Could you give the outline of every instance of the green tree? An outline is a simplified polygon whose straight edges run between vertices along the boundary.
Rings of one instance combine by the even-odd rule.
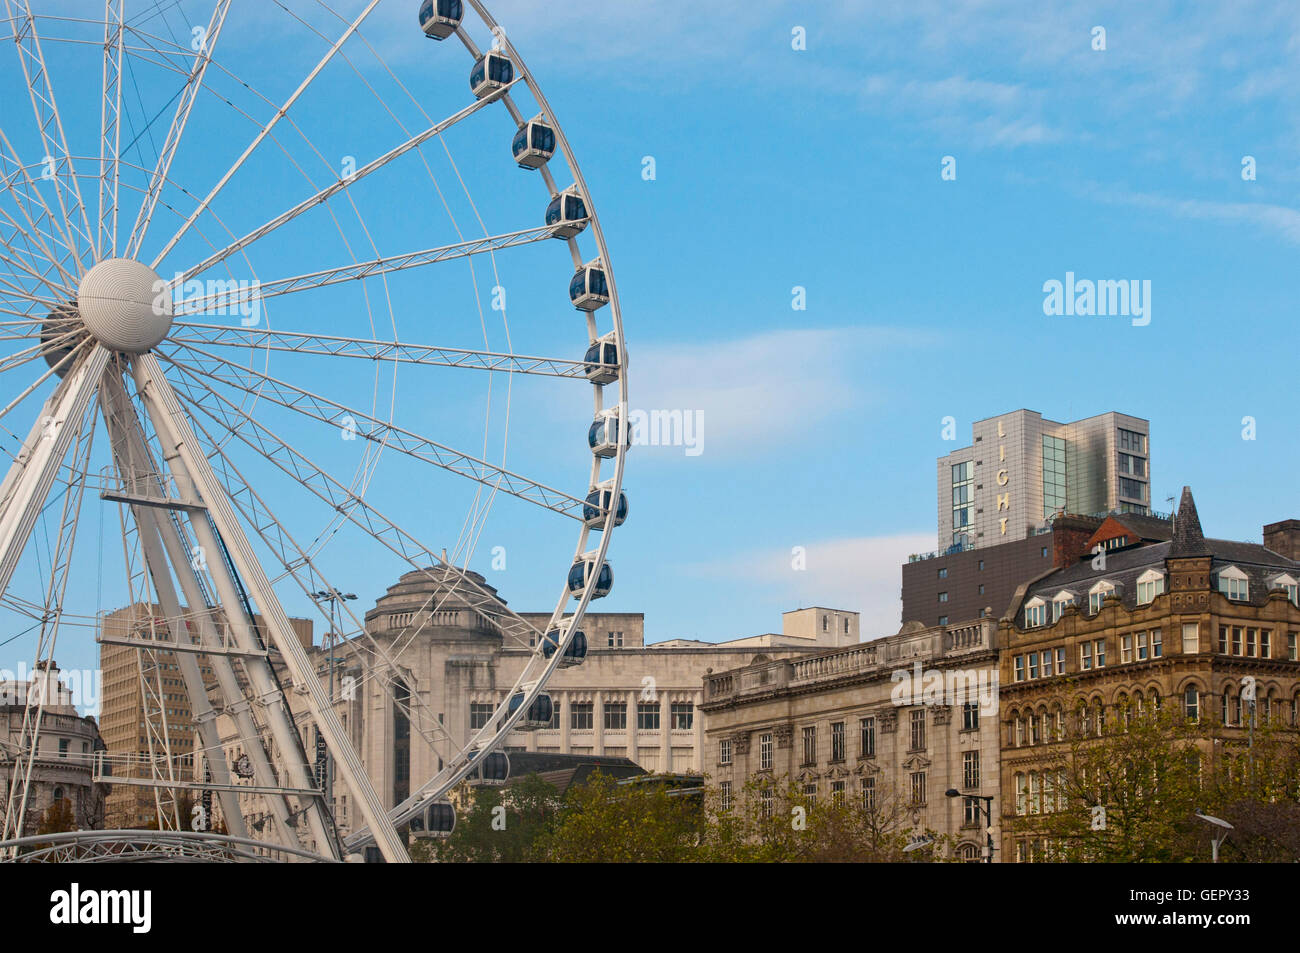
[[[534,773],[503,788],[491,787],[464,788],[464,792],[471,802],[469,809],[459,817],[454,831],[448,838],[418,839],[412,849],[413,860],[427,862],[509,863],[529,860],[535,841],[551,829],[559,812],[560,798],[557,790]]]

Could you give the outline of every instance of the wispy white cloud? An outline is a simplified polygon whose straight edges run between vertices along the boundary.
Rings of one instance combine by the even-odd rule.
[[[870,368],[901,349],[923,346],[931,339],[925,332],[871,327],[859,328],[781,330],[733,340],[694,341],[688,344],[637,345],[634,353],[632,409],[699,411],[704,419],[704,454],[770,453],[790,440],[804,439],[809,431],[841,411],[861,408],[877,397],[869,390]]]
[[[861,635],[866,640],[893,633],[899,629],[901,608],[899,594],[901,567],[910,554],[931,550],[935,543],[934,533],[911,533],[877,537],[859,537],[811,541],[791,540],[789,546],[746,552],[693,567],[695,573],[716,578],[742,580],[746,585],[783,600],[789,607],[819,605],[861,612]],[[799,570],[792,567],[793,546],[803,546],[807,568]]]
[[[1233,202],[1173,197],[1159,194],[1109,188],[1093,184],[1084,191],[1090,197],[1112,204],[1128,205],[1164,213],[1178,218],[1213,221],[1250,226],[1275,235],[1292,244],[1300,244],[1300,210],[1287,206],[1258,202]]]

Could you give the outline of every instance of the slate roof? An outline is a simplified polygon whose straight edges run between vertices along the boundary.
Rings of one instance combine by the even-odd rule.
[[[1104,580],[1121,586],[1120,600],[1129,611],[1137,607],[1137,578],[1150,568],[1166,572],[1166,559],[1181,557],[1211,555],[1211,571],[1215,573],[1230,566],[1237,566],[1249,579],[1249,603],[1260,607],[1267,601],[1268,579],[1285,572],[1300,580],[1300,563],[1255,543],[1207,538],[1203,535],[1190,490],[1185,487],[1172,539],[1106,552],[1106,570],[1093,570],[1091,553],[1072,565],[1053,572],[1027,587],[1023,601],[1016,608],[1016,621],[1023,625],[1023,604],[1036,596],[1049,603],[1062,588],[1076,593],[1076,606],[1086,612],[1088,591],[1098,582]]]

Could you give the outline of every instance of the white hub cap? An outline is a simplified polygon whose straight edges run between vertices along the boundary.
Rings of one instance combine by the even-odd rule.
[[[172,322],[172,296],[155,271],[146,265],[132,259],[112,258],[97,263],[83,275],[78,288],[77,310],[89,333],[109,350],[142,353],[154,347],[166,337]]]

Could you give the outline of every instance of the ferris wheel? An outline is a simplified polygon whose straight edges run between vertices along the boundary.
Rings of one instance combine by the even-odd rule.
[[[550,725],[549,675],[587,654],[580,623],[590,601],[610,592],[609,538],[628,513],[622,478],[630,436],[622,316],[605,238],[568,138],[510,38],[478,0],[336,2],[235,4],[228,0],[111,0],[87,17],[88,2],[3,0],[0,34],[0,312],[0,445],[8,470],[0,489],[0,612],[29,621],[36,671],[70,643],[93,637],[136,652],[143,709],[137,782],[155,791],[159,831],[87,832],[40,837],[67,859],[80,838],[88,855],[259,856],[240,800],[254,790],[266,806],[276,857],[344,859],[372,846],[389,862],[409,860],[405,831],[448,832],[455,821],[446,794],[467,776],[500,780],[507,734]],[[437,579],[429,611],[454,595],[508,645],[531,653],[518,678],[469,740],[450,736],[403,673],[419,639],[377,641],[346,600],[356,574],[397,569]],[[395,804],[381,801],[339,717],[337,685],[323,682],[288,613],[305,605],[366,660],[371,686],[400,707],[439,765]],[[17,857],[30,839],[29,795],[41,770],[46,699],[30,693],[0,806],[0,856]],[[559,597],[545,626],[512,610],[468,566],[494,524],[513,534],[511,578],[554,580]],[[303,728],[313,726],[355,808],[355,824],[342,833]],[[216,799],[226,834],[195,832],[176,806],[187,791]],[[105,589],[148,617],[113,636],[104,627]],[[178,774],[174,749],[188,731],[201,776]],[[105,781],[125,781],[126,768],[99,752],[93,768]],[[174,695],[183,694],[193,724],[169,722]],[[217,716],[230,726],[242,754],[235,766]],[[579,385],[593,394],[591,416],[571,396]]]

